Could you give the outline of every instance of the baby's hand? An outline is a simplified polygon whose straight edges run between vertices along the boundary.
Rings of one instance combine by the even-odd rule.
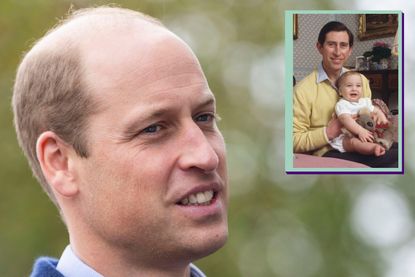
[[[358,135],[359,139],[363,142],[373,142],[374,138],[372,133],[369,131],[363,128],[362,128]]]

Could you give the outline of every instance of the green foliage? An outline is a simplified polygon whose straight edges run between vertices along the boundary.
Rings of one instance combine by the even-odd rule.
[[[386,47],[376,46],[374,46],[372,50],[373,51],[367,51],[362,55],[366,57],[366,58],[371,57],[371,60],[374,62],[378,62],[382,59],[386,58],[386,59],[390,57],[391,55],[391,49]]]

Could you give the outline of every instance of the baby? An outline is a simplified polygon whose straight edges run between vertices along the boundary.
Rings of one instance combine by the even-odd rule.
[[[385,149],[380,145],[373,142],[374,138],[372,133],[356,123],[355,119],[362,108],[368,109],[372,114],[377,124],[387,124],[388,122],[384,113],[378,108],[372,105],[371,98],[362,98],[362,81],[360,72],[348,71],[341,75],[337,81],[336,84],[341,99],[337,103],[335,107],[335,111],[338,118],[343,125],[345,129],[355,136],[351,136],[342,134],[329,142],[331,146],[341,152],[356,152],[362,154],[380,156],[385,154]]]

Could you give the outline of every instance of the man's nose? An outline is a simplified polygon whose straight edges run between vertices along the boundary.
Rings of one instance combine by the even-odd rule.
[[[334,48],[334,53],[337,55],[341,54],[340,53],[340,46],[338,45],[337,44]]]
[[[193,168],[202,170],[204,172],[211,172],[217,169],[219,162],[219,158],[212,145],[205,133],[199,127],[196,123],[193,123],[191,127],[187,127],[184,132],[181,143],[182,147],[181,151],[181,155],[179,159],[179,166],[184,170],[188,170]],[[208,135],[214,135],[209,133]]]

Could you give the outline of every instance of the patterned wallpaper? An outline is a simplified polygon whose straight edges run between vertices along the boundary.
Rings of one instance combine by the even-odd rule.
[[[352,53],[345,65],[354,67],[356,56],[360,56],[366,51],[371,50],[374,42],[378,41],[382,41],[392,45],[393,43],[394,37],[389,37],[371,40],[360,41],[357,37],[359,17],[355,14],[298,14],[298,39],[294,40],[294,50],[293,48],[294,62],[293,64],[295,77],[298,82],[311,72],[321,60],[321,56],[316,47],[319,30],[328,22],[333,20],[342,22],[352,31],[355,36],[355,39]]]

